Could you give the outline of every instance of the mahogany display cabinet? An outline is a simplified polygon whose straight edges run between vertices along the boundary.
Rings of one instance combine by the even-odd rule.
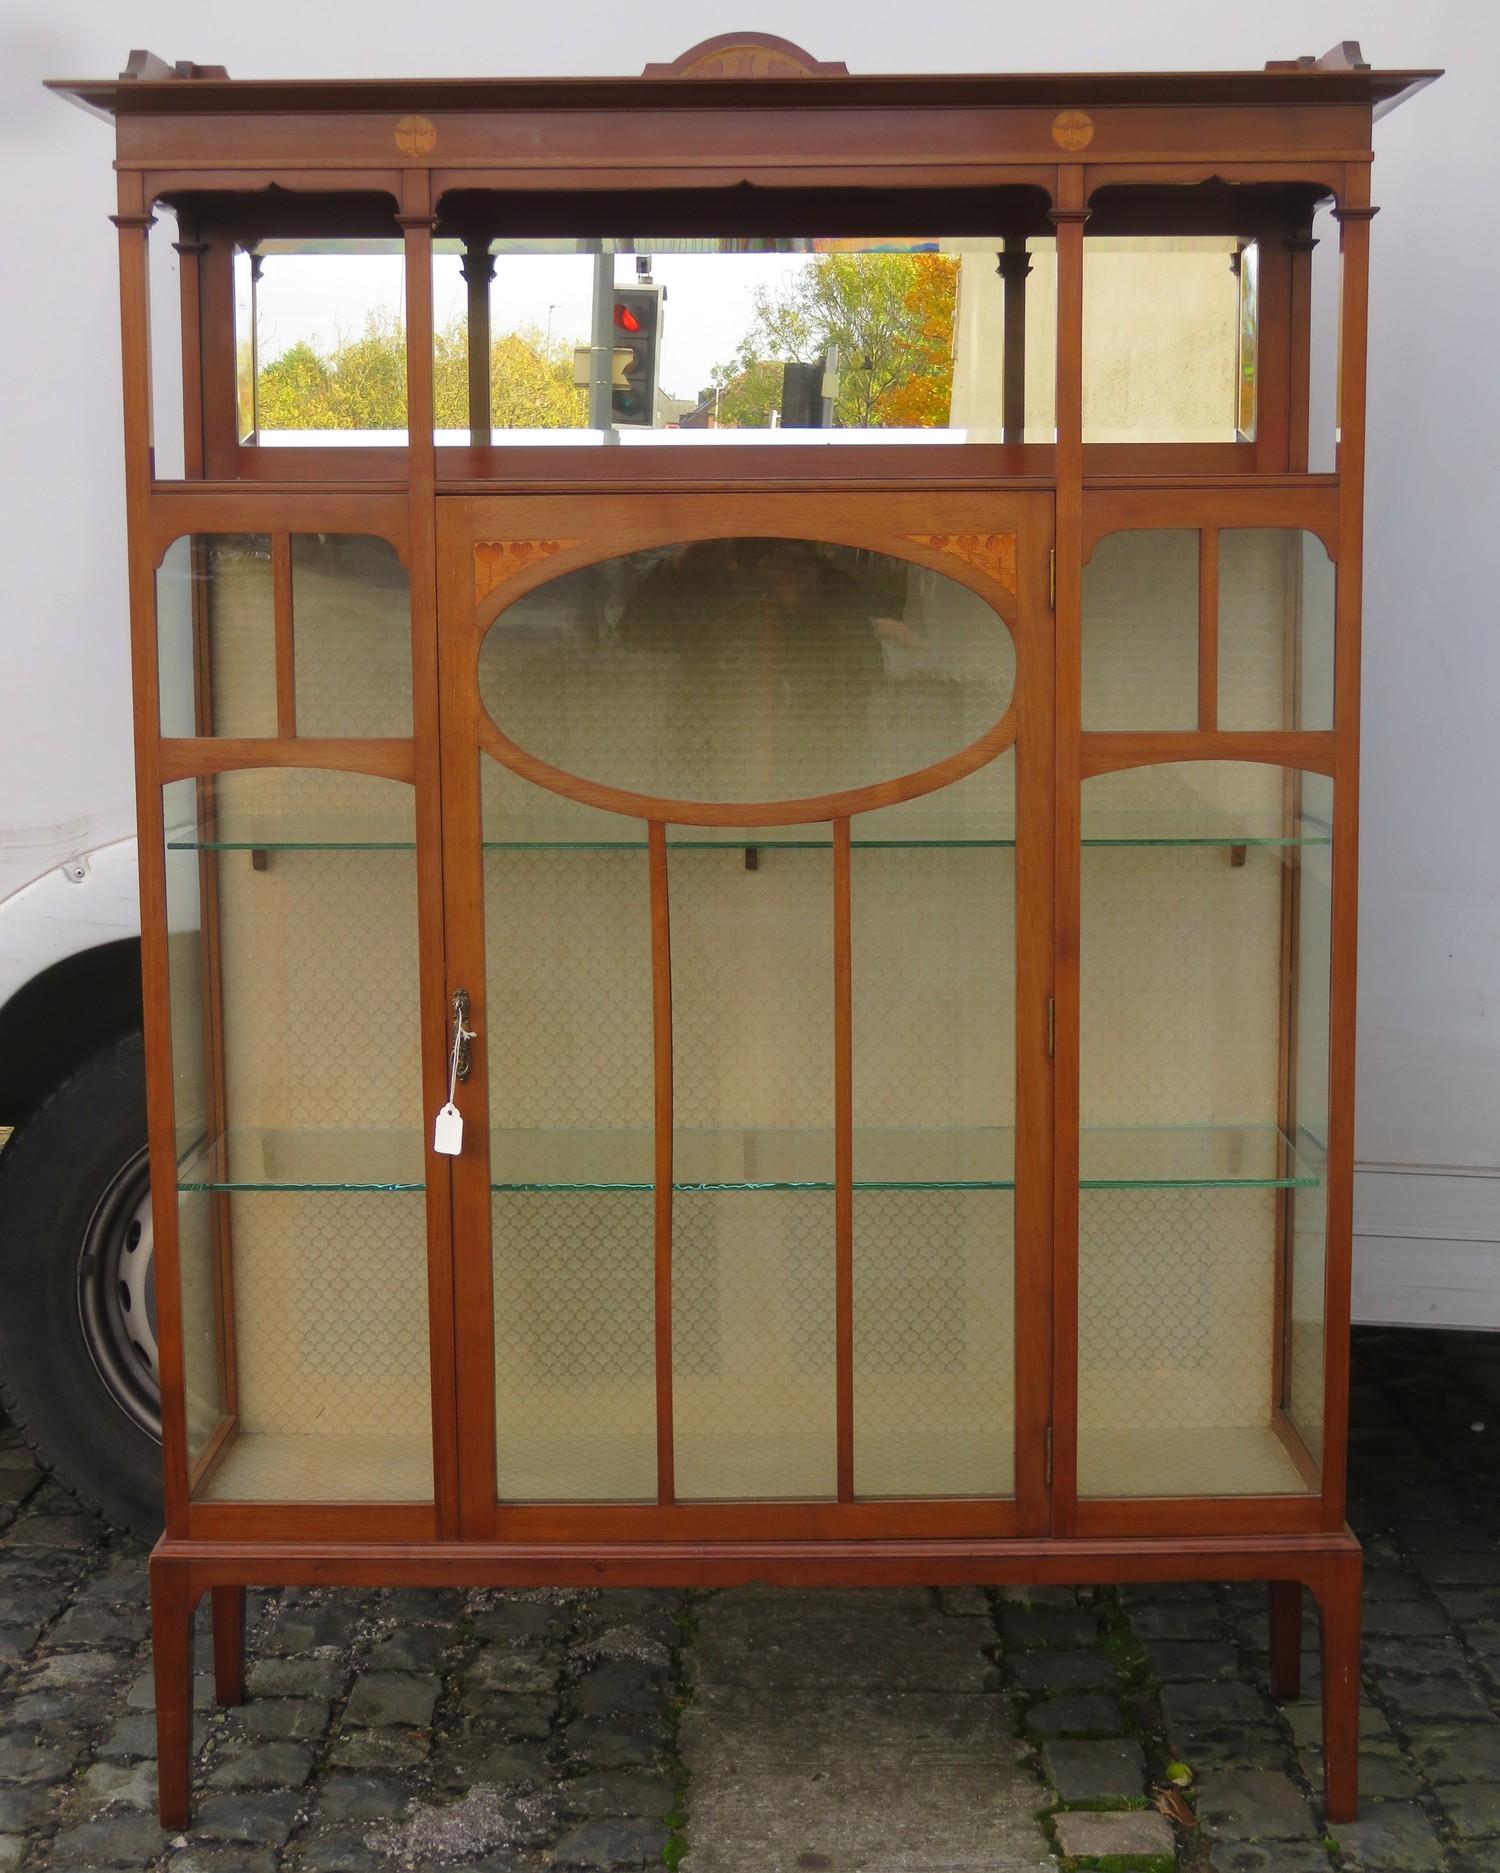
[[[56,86],[115,122],[134,693],[166,1530],[151,1559],[163,1819],[188,1817],[191,1618],[211,1594],[219,1697],[240,1698],[247,1585],[841,1584],[1259,1580],[1269,1583],[1273,1688],[1296,1693],[1304,1587],[1321,1612],[1328,1815],[1355,1812],[1360,1558],[1344,1517],[1351,1219],[1361,528],[1372,120],[1435,74],[1370,70],[1353,46],[1243,74],[863,77],[760,35],[731,35],[633,79],[247,82],[138,53],[120,80]]]

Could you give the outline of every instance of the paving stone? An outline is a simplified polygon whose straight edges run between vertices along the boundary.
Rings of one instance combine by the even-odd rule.
[[[262,1793],[241,1793],[206,1795],[196,1803],[193,1818],[195,1831],[211,1840],[279,1847],[289,1838],[303,1805],[303,1796],[291,1790],[272,1790]]]
[[[1411,1677],[1465,1676],[1469,1670],[1468,1661],[1455,1640],[1447,1635],[1414,1639],[1410,1638],[1373,1635],[1365,1639],[1363,1647],[1364,1670],[1378,1676],[1395,1673]]]
[[[300,1788],[306,1780],[312,1765],[312,1751],[304,1746],[285,1742],[271,1742],[245,1748],[219,1761],[207,1780],[211,1788],[239,1790],[270,1788]]]
[[[333,1773],[317,1789],[317,1804],[320,1821],[332,1825],[364,1821],[389,1820],[400,1815],[404,1808],[410,1792],[402,1780],[393,1775],[370,1772],[359,1774]]]
[[[466,1710],[498,1734],[522,1741],[543,1741],[550,1737],[558,1708],[556,1697],[526,1697],[497,1693],[487,1695],[471,1694],[466,1701]]]
[[[299,1655],[323,1647],[343,1647],[350,1643],[354,1625],[353,1598],[352,1594],[345,1605],[343,1596],[337,1601],[282,1607],[270,1629],[260,1640],[261,1651],[269,1655]]]
[[[1332,1864],[1321,1845],[1278,1842],[1270,1846],[1244,1842],[1220,1841],[1213,1846],[1208,1862],[1211,1873],[1332,1873]]]
[[[481,1648],[465,1669],[462,1682],[466,1692],[502,1692],[521,1695],[549,1695],[556,1690],[561,1663],[556,1653],[529,1645],[523,1648],[490,1642]]]
[[[652,1734],[622,1729],[596,1719],[581,1719],[567,1725],[563,1738],[569,1753],[577,1760],[607,1769],[646,1765],[658,1761],[662,1754],[661,1740]]]
[[[1339,1846],[1344,1865],[1361,1873],[1440,1873],[1445,1863],[1442,1845],[1426,1813],[1416,1803],[1370,1803],[1362,1804],[1359,1818],[1350,1824],[1332,1824],[1328,1830]]]
[[[1045,1699],[1029,1706],[1024,1717],[1025,1728],[1037,1735],[1050,1738],[1069,1736],[1110,1736],[1118,1734],[1123,1727],[1123,1720],[1119,1705],[1115,1700],[1095,1694],[1077,1694]]]
[[[269,1849],[205,1844],[192,1844],[171,1853],[164,1864],[168,1873],[276,1873],[277,1855]]]
[[[402,1628],[383,1639],[369,1652],[366,1664],[370,1669],[414,1672],[436,1672],[441,1668],[454,1641],[453,1632],[445,1627],[413,1625]]]
[[[1439,1723],[1446,1719],[1487,1719],[1490,1715],[1488,1702],[1469,1680],[1452,1678],[1406,1678],[1392,1675],[1382,1679],[1381,1692],[1400,1724],[1409,1729],[1424,1724]]]
[[[404,1727],[383,1729],[358,1729],[336,1735],[329,1752],[329,1761],[338,1767],[357,1770],[395,1768],[424,1762],[430,1754],[431,1738],[427,1731]]]
[[[945,1587],[936,1590],[939,1607],[944,1614],[951,1617],[989,1618],[991,1611],[989,1597],[983,1589],[978,1587]]]
[[[1286,1753],[1282,1735],[1269,1725],[1231,1724],[1205,1725],[1175,1729],[1172,1738],[1173,1754],[1200,1774],[1216,1770],[1239,1772],[1264,1769],[1279,1769],[1284,1765]]]
[[[1415,1800],[1423,1791],[1422,1780],[1406,1758],[1399,1754],[1392,1743],[1383,1753],[1360,1752],[1358,1767],[1358,1785],[1360,1801]],[[1308,1750],[1298,1753],[1304,1775],[1316,1794],[1321,1794],[1323,1782],[1322,1752]]]
[[[154,1819],[145,1815],[129,1814],[101,1820],[93,1820],[61,1830],[52,1841],[50,1852],[53,1863],[84,1868],[141,1868],[152,1862],[163,1852],[169,1839]]]
[[[91,1807],[102,1807],[116,1803],[144,1811],[155,1811],[157,1795],[156,1765],[154,1760],[144,1760],[128,1765],[98,1762],[89,1766],[80,1780],[80,1790]]]
[[[1492,1839],[1500,1835],[1500,1787],[1493,1782],[1481,1783],[1446,1784],[1439,1792],[1440,1803],[1458,1835],[1465,1838]]]
[[[131,1710],[155,1711],[154,1677],[149,1667],[132,1681],[126,1692],[126,1703]],[[200,1673],[194,1676],[194,1710],[205,1710],[213,1707],[215,1701],[212,1675]]]
[[[1464,1726],[1414,1727],[1409,1734],[1411,1753],[1418,1768],[1434,1784],[1481,1782],[1486,1781],[1500,1783],[1500,1724],[1491,1723]]]
[[[155,1716],[149,1713],[133,1713],[117,1719],[108,1733],[96,1746],[96,1755],[103,1760],[124,1762],[154,1756],[157,1748]]]
[[[1266,1721],[1269,1716],[1266,1701],[1255,1688],[1242,1682],[1174,1683],[1163,1684],[1161,1700],[1169,1729],[1234,1722],[1257,1723]]]
[[[662,1697],[663,1674],[638,1663],[619,1661],[598,1667],[583,1675],[572,1688],[572,1704],[580,1715],[606,1717],[620,1713],[653,1711],[659,1707]]]
[[[1144,1649],[1152,1674],[1162,1681],[1181,1681],[1235,1678],[1239,1669],[1237,1653],[1227,1640],[1168,1640],[1152,1639],[1145,1642]]]
[[[29,1681],[38,1688],[66,1690],[75,1688],[96,1691],[103,1685],[118,1680],[133,1669],[133,1661],[117,1655],[85,1652],[55,1654],[42,1660],[32,1670]]]
[[[431,1721],[440,1687],[436,1678],[401,1673],[369,1672],[357,1677],[341,1719],[342,1724],[351,1728],[426,1727]]]
[[[1447,1636],[1448,1623],[1441,1609],[1417,1600],[1370,1600],[1367,1596],[1363,1611],[1363,1622],[1366,1635],[1388,1635],[1392,1637],[1415,1638]]]
[[[660,1822],[638,1818],[589,1821],[567,1831],[553,1849],[552,1864],[560,1868],[583,1869],[656,1866],[668,1839],[668,1829]]]
[[[14,1662],[29,1656],[41,1634],[41,1625],[25,1625],[3,1624],[0,1628],[0,1662]]]
[[[1131,1811],[1123,1813],[1066,1812],[1057,1814],[1054,1819],[1059,1845],[1065,1854],[1075,1857],[1104,1859],[1112,1856],[1169,1857],[1175,1856],[1175,1842],[1171,1826],[1163,1816],[1152,1811]]]
[[[17,1518],[3,1538],[4,1546],[12,1550],[39,1549],[80,1550],[96,1546],[107,1532],[103,1523],[91,1517],[61,1514],[28,1514]]]
[[[557,1790],[560,1805],[566,1813],[588,1817],[631,1816],[658,1818],[672,1811],[676,1798],[676,1789],[666,1776],[642,1772],[614,1771],[583,1776],[560,1784]]]
[[[1317,1833],[1310,1810],[1302,1794],[1288,1776],[1271,1770],[1234,1773],[1215,1772],[1202,1776],[1198,1789],[1197,1810],[1201,1826],[1211,1836],[1256,1840],[1313,1840]]]
[[[12,1873],[12,1870],[20,1867],[25,1856],[28,1844],[23,1836],[5,1834],[0,1834],[0,1873]]]
[[[0,1782],[23,1783],[54,1783],[68,1776],[83,1753],[84,1745],[80,1740],[69,1744],[38,1744],[34,1736],[23,1734],[0,1736]]]
[[[555,1632],[559,1624],[559,1610],[552,1604],[542,1601],[502,1601],[471,1614],[472,1629],[480,1640],[540,1640]]]
[[[1053,1740],[1042,1750],[1046,1776],[1061,1801],[1068,1803],[1117,1801],[1141,1796],[1144,1786],[1144,1756],[1137,1742],[1124,1738],[1104,1740]]]
[[[1021,1649],[1036,1647],[1088,1647],[1097,1645],[1099,1637],[1098,1620],[1092,1613],[1078,1610],[1028,1606],[1008,1609],[1003,1615],[1002,1628],[1006,1646]]]
[[[341,1694],[351,1674],[351,1668],[342,1658],[326,1655],[315,1655],[304,1658],[287,1658],[275,1657],[255,1659],[247,1668],[246,1688],[251,1697],[277,1697],[288,1696],[333,1697]]]
[[[1101,1653],[1077,1650],[1038,1650],[1008,1654],[1005,1659],[1006,1671],[1017,1686],[1028,1692],[1093,1690],[1111,1687],[1116,1683],[1116,1675],[1108,1659]]]
[[[998,1685],[999,1673],[983,1649],[975,1622],[943,1618],[925,1592],[897,1596],[823,1591],[757,1593],[754,1589],[723,1592],[703,1604],[693,1645],[693,1671],[699,1686],[779,1687],[790,1693],[822,1687],[828,1691],[880,1686],[892,1693],[945,1689],[954,1695]],[[649,1704],[660,1692],[642,1686],[641,1700]],[[578,1704],[585,1714],[602,1708],[593,1700]]]
[[[231,1722],[236,1732],[268,1740],[280,1739],[305,1740],[321,1736],[327,1728],[330,1708],[328,1701],[319,1699],[272,1698],[251,1700],[231,1711]]]
[[[1131,1630],[1139,1640],[1213,1639],[1222,1637],[1224,1621],[1220,1607],[1211,1599],[1201,1604],[1156,1604],[1132,1605],[1127,1609]]]
[[[0,1832],[8,1835],[22,1832],[34,1826],[52,1811],[58,1796],[56,1785],[38,1784],[25,1787],[12,1787],[0,1788]]]
[[[146,1629],[138,1609],[119,1610],[103,1605],[82,1604],[70,1607],[57,1622],[50,1635],[52,1641],[59,1644],[120,1648],[133,1646],[146,1636]]]
[[[446,1736],[433,1755],[433,1776],[445,1789],[466,1789],[479,1780],[499,1789],[518,1789],[522,1787],[541,1787],[553,1779],[545,1751],[532,1744],[514,1744],[496,1736],[470,1733],[463,1736]]]
[[[1305,1700],[1282,1706],[1281,1714],[1291,1728],[1295,1744],[1300,1748],[1308,1747],[1322,1749],[1323,1719],[1320,1703]],[[1359,1710],[1359,1731],[1362,1747],[1377,1739],[1391,1740],[1390,1728],[1384,1714],[1376,1705],[1362,1704]]]
[[[307,1873],[369,1873],[376,1860],[367,1843],[367,1826],[320,1831],[299,1838],[296,1848],[296,1864]]]

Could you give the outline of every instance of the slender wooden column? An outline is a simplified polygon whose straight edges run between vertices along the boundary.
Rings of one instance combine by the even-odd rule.
[[[1026,335],[1026,282],[1032,265],[1024,236],[1006,236],[998,260],[998,269],[1003,281],[1002,439],[1004,443],[1023,443],[1025,438]]]
[[[467,286],[467,310],[468,416],[471,446],[489,446],[492,436],[491,407],[491,323],[490,286],[495,276],[496,261],[489,251],[488,239],[466,241],[459,268]]]
[[[1338,415],[1339,559],[1337,575],[1334,712],[1336,751],[1332,863],[1330,1052],[1326,1215],[1324,1465],[1325,1527],[1341,1528],[1345,1517],[1354,1144],[1355,1046],[1363,499],[1370,222],[1376,211],[1368,202],[1369,166],[1349,166],[1345,201],[1334,211],[1341,228],[1342,269]]]
[[[1072,1534],[1076,1515],[1078,1354],[1078,1247],[1079,981],[1081,722],[1081,614],[1083,490],[1082,381],[1084,225],[1087,219],[1085,170],[1078,165],[1060,166],[1052,218],[1057,232],[1057,319],[1055,589],[1056,694],[1055,791],[1057,975],[1055,985],[1055,1048],[1052,1495],[1054,1533]]]
[[[124,422],[124,451],[140,889],[143,1012],[147,1051],[147,1112],[156,1261],[165,1519],[169,1535],[186,1534],[188,1494],[188,1448],[184,1404],[170,1008],[161,776],[158,757],[160,715],[154,565],[149,543],[152,466],[149,288],[147,237],[152,220],[139,173],[119,172],[119,211],[112,219],[118,231]]]
[[[180,239],[172,244],[179,262],[179,290],[185,479],[201,479],[204,473],[202,318],[200,282],[200,263],[208,244],[193,237],[192,228],[179,216]]]
[[[1199,533],[1198,701],[1198,730],[1210,734],[1217,730],[1218,676],[1219,539],[1216,526],[1203,526]]]
[[[203,475],[210,480],[230,480],[238,474],[239,424],[234,281],[234,243],[228,236],[206,229],[198,258],[199,324],[198,352],[201,363],[201,415],[203,438]]]
[[[854,1501],[853,1174],[851,829],[848,817],[833,821],[833,920],[835,1192],[836,1402],[837,1486],[839,1502]]]
[[[294,615],[293,610],[293,581],[290,534],[277,532],[272,539],[274,665],[277,731],[278,738],[294,737],[296,733]]]
[[[451,999],[457,984],[448,981],[443,912],[441,777],[438,724],[437,586],[431,257],[433,220],[430,172],[413,168],[404,172],[400,224],[404,233],[407,360],[407,466],[414,731],[411,753],[416,802],[416,860],[420,962],[423,1097],[427,1123],[446,1100]],[[454,1299],[451,1160],[427,1153],[428,1291],[435,1501],[439,1533],[456,1533],[459,1525],[458,1424]],[[464,1254],[486,1254],[488,1243],[463,1243]]]
[[[1308,471],[1310,406],[1312,257],[1318,243],[1312,234],[1310,217],[1283,243],[1289,255],[1290,327],[1288,353],[1289,401],[1288,466],[1293,473]]]
[[[673,1390],[673,1129],[674,1121],[672,1000],[669,883],[665,824],[653,820],[648,826],[652,960],[654,1076],[654,1311],[658,1504],[669,1505],[675,1501]]]

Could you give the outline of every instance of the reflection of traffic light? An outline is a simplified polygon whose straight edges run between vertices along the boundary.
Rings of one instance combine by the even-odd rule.
[[[613,359],[611,408],[614,424],[653,426],[654,422],[661,329],[662,287],[617,287],[614,296],[612,333]]]

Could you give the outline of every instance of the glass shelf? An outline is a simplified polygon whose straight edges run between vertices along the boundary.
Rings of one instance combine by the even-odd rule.
[[[181,1191],[414,1191],[424,1187],[424,1139],[415,1131],[238,1129],[183,1162],[178,1172]],[[1316,1187],[1317,1173],[1271,1126],[1087,1127],[1081,1136],[1081,1189],[1242,1187],[1267,1188]],[[491,1188],[503,1192],[649,1191],[653,1188],[654,1136],[648,1128],[604,1130],[495,1130],[491,1135]],[[1009,1189],[1014,1187],[1014,1133],[998,1128],[855,1129],[854,1188],[866,1191]],[[674,1190],[682,1192],[834,1189],[834,1137],[831,1129],[681,1131],[674,1133]]]
[[[1325,846],[1330,843],[1326,831],[1305,828],[1301,836],[1270,825],[1221,816],[1119,813],[1098,815],[1085,831],[1083,847],[1272,847]],[[167,837],[168,850],[233,852],[415,851],[414,841],[398,837],[358,836],[342,825],[337,836],[321,835],[315,827],[291,828],[279,824],[208,839],[188,830]],[[851,848],[858,850],[965,849],[1011,849],[1015,843],[1014,827],[973,823],[913,823],[884,837],[861,837],[858,816],[852,822]],[[828,850],[832,833],[825,822],[812,826],[741,828],[673,827],[667,840],[668,849],[741,851],[753,849]],[[622,818],[619,838],[585,837],[578,828],[528,828],[524,837],[484,840],[484,851],[646,851],[647,843],[643,823]]]

